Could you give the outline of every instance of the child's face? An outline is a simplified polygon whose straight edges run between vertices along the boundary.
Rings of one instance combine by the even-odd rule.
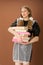
[[[29,13],[27,9],[26,8],[22,8],[21,10],[21,14],[23,17],[24,18],[28,17]]]

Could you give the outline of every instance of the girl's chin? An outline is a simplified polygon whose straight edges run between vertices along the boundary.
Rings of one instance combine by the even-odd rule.
[[[26,18],[28,16],[23,16],[23,18]]]

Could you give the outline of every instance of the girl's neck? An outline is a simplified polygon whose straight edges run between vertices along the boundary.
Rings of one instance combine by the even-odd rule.
[[[29,19],[29,17],[24,17],[23,20],[28,21]]]

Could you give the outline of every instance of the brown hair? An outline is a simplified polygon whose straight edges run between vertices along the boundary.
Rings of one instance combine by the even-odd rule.
[[[17,26],[24,26],[24,22],[22,20],[19,20],[18,24],[17,22]]]
[[[28,29],[32,29],[32,24],[34,23],[30,20],[29,19],[27,26],[24,27],[27,27]],[[19,26],[24,26],[24,24],[23,20],[19,20],[18,24],[16,25]]]
[[[28,6],[24,6],[20,8],[20,11],[23,7],[24,8],[28,10],[28,12],[29,12],[31,13],[27,16],[30,17],[32,17],[32,13],[30,8]],[[21,17],[23,17],[22,14]]]

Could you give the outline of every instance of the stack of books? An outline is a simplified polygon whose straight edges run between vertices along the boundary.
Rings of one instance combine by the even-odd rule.
[[[19,42],[26,43],[30,40],[30,36],[29,38],[30,34],[31,33],[27,32],[27,28],[23,26],[19,27],[14,27],[15,31],[21,36],[18,38],[15,36],[13,37],[12,42],[21,43]]]

